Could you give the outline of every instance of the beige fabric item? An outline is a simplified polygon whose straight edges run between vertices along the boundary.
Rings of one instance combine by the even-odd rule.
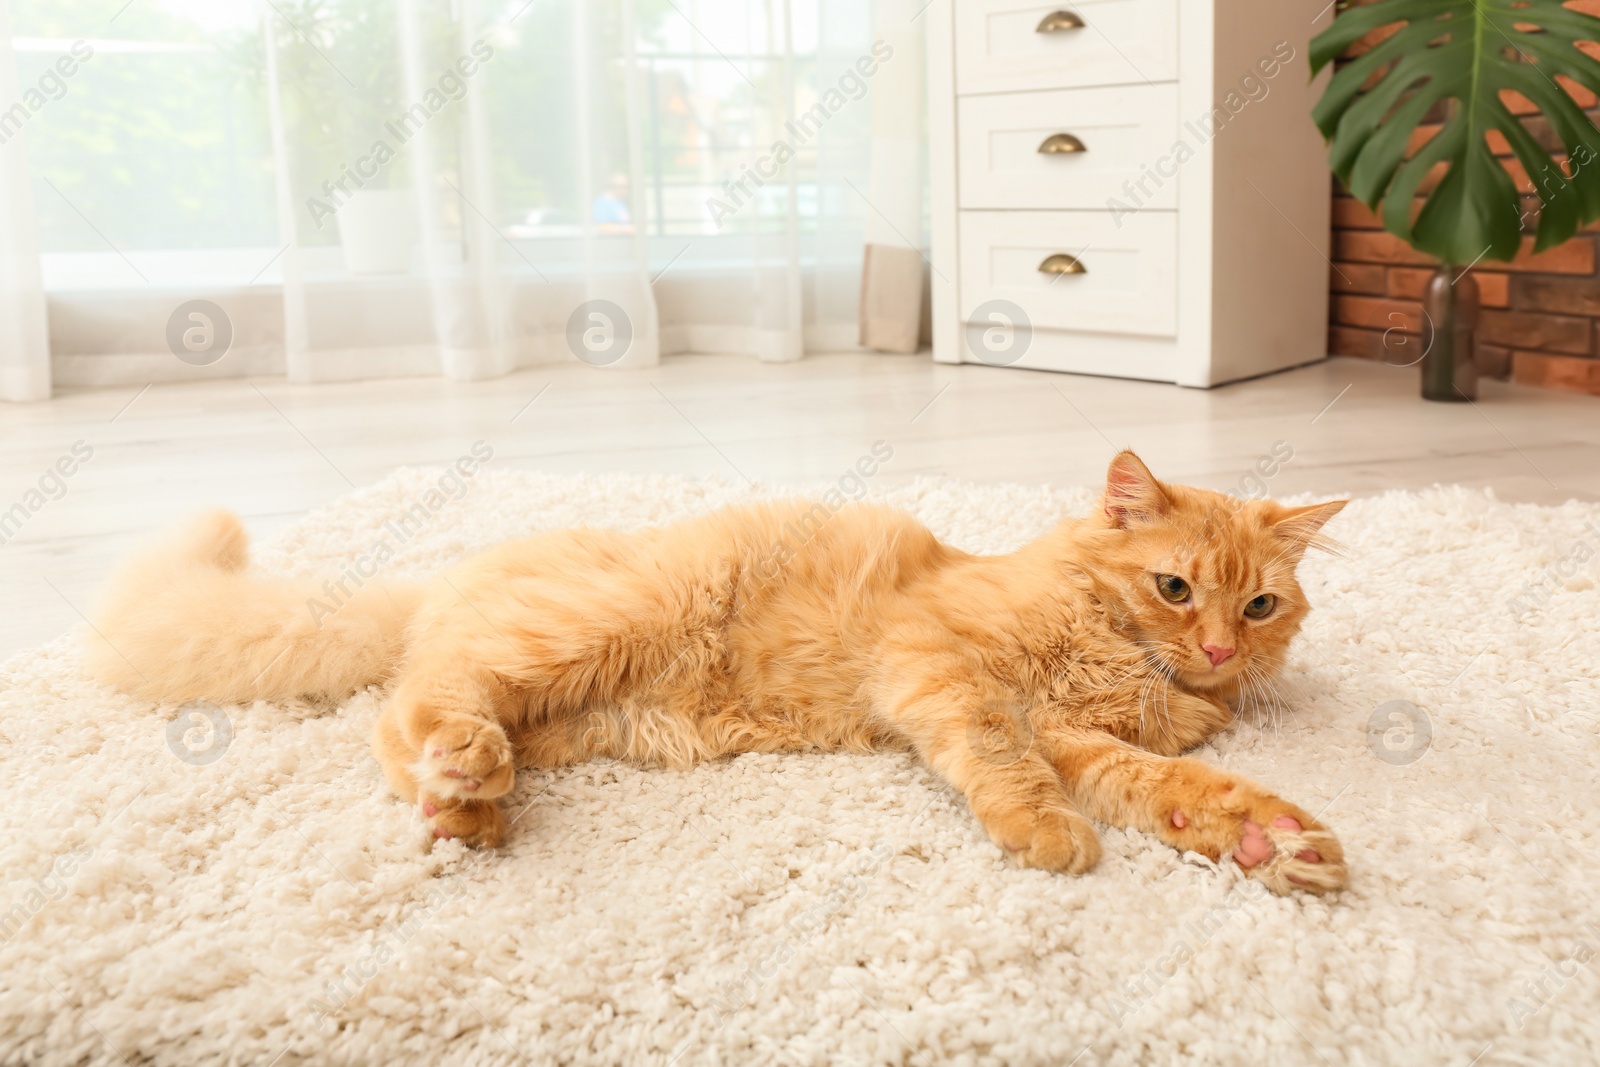
[[[872,5],[874,37],[893,52],[873,79],[871,165],[865,196],[872,208],[866,213],[859,318],[862,347],[896,353],[912,353],[932,334],[922,326],[931,302],[925,277],[924,236],[925,134],[923,116],[926,104],[924,24],[918,19],[926,9],[925,0],[878,0]]]
[[[907,353],[916,352],[924,332],[923,322],[927,318],[925,296],[927,285],[923,258],[919,252],[910,248],[868,244],[864,254],[860,303],[860,344],[864,347],[882,351]]]

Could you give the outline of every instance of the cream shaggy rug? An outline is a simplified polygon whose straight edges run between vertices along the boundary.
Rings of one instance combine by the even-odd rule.
[[[959,799],[904,756],[746,757],[677,774],[599,763],[560,773],[523,772],[507,810],[524,813],[506,850],[477,856],[448,841],[429,851],[418,815],[388,794],[366,744],[378,697],[364,692],[336,711],[302,706],[227,707],[213,726],[87,683],[67,638],[0,668],[0,1062],[11,1064],[1170,1064],[1578,1064],[1597,1058],[1600,925],[1598,560],[1600,505],[1511,506],[1474,491],[1439,489],[1357,501],[1334,524],[1349,557],[1309,559],[1303,573],[1316,609],[1292,660],[1288,715],[1238,725],[1199,755],[1267,782],[1330,823],[1345,842],[1353,884],[1336,899],[1268,897],[1234,867],[1182,856],[1138,833],[1107,830],[1101,867],[1080,879],[1008,868]],[[386,573],[422,577],[478,547],[536,529],[580,523],[633,528],[749,497],[745,487],[670,479],[544,477],[488,466],[397,552]],[[926,482],[882,494],[968,550],[1006,551],[1092,500],[1088,491]],[[384,525],[438,486],[443,470],[405,469],[310,516],[256,552],[268,569],[329,573],[390,534]]]

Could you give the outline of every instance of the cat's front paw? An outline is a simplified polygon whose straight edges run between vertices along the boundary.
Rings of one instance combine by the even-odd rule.
[[[1240,843],[1232,854],[1237,863],[1279,893],[1298,887],[1314,892],[1332,892],[1346,885],[1347,873],[1341,847],[1335,836],[1291,805],[1283,804],[1291,813],[1276,814],[1266,826],[1248,818],[1243,822]]]
[[[489,800],[510,792],[514,782],[515,765],[512,748],[504,731],[498,724],[469,716],[458,716],[447,720],[431,732],[425,741],[421,755],[412,769],[420,786],[438,796],[463,800]]]
[[[1003,849],[1009,858],[1020,866],[1076,874],[1082,873],[1095,866],[1101,856],[1101,846],[1093,823],[1071,808],[1031,808],[1019,807],[1002,812],[986,811],[982,820],[992,840]]]
[[[459,801],[422,793],[419,802],[419,808],[435,839],[458,839],[469,846],[477,848],[496,848],[503,843],[506,831],[506,822],[498,804],[491,800],[471,800]]]
[[[1161,836],[1175,847],[1195,851],[1217,861],[1228,854],[1252,876],[1277,893],[1287,893],[1297,888],[1324,894],[1344,888],[1348,874],[1340,842],[1331,832],[1303,810],[1245,779],[1193,763],[1180,786],[1166,796],[1167,819]]]

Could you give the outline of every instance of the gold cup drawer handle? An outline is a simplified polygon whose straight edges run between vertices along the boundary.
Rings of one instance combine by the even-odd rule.
[[[1037,147],[1037,152],[1041,154],[1061,154],[1082,153],[1087,151],[1086,146],[1078,137],[1070,133],[1060,132],[1049,136]]]
[[[1072,29],[1084,29],[1085,23],[1081,16],[1071,11],[1062,9],[1054,11],[1046,15],[1039,23],[1036,28],[1036,33],[1052,33]]]
[[[1058,253],[1046,257],[1039,265],[1037,269],[1042,273],[1055,275],[1087,273],[1087,268],[1078,258],[1072,255],[1063,253]]]

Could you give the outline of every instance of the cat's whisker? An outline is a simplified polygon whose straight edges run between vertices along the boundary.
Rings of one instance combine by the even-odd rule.
[[[1167,683],[1161,687],[1162,709],[1166,717],[1169,732],[1175,732],[1170,706],[1170,701],[1172,670],[1172,664],[1163,660],[1164,672],[1167,676]]]
[[[1276,735],[1281,736],[1284,710],[1293,715],[1292,708],[1280,690],[1277,683],[1267,671],[1257,665],[1251,664],[1241,674],[1241,711],[1247,707],[1256,715],[1259,729],[1264,733],[1266,723],[1269,719]]]
[[[1094,697],[1090,709],[1096,711],[1101,710],[1113,701],[1125,698],[1122,687],[1125,682],[1139,671],[1148,668],[1148,660],[1142,657],[1128,664],[1098,686],[1098,692]]]
[[[1249,699],[1252,711],[1260,723],[1266,718],[1270,718],[1270,709],[1265,702],[1253,668],[1248,666],[1242,674],[1242,681]]]
[[[1113,695],[1112,690],[1121,683],[1140,670],[1149,666],[1149,661],[1143,659],[1129,665],[1108,679],[1099,699],[1103,701]]]
[[[1146,676],[1141,684],[1139,696],[1139,710],[1140,716],[1139,720],[1141,743],[1146,736],[1145,719],[1145,711],[1151,687],[1155,682],[1158,676],[1152,673]]]
[[[1281,675],[1274,676],[1263,672],[1265,681],[1271,689],[1284,711],[1292,722],[1298,723],[1298,718],[1293,702],[1283,690],[1288,686]],[[1294,695],[1304,695],[1304,687],[1298,680],[1293,684]]]
[[[1151,664],[1157,669],[1147,681],[1147,685],[1152,684],[1159,686],[1159,705],[1155,708],[1158,725],[1164,716],[1169,733],[1176,732],[1170,710],[1170,691],[1174,666],[1172,654],[1164,650],[1158,650],[1152,654]],[[1141,724],[1143,710],[1141,700]]]
[[[1263,712],[1265,720],[1271,723],[1275,737],[1281,736],[1281,723],[1276,702],[1263,684],[1263,679],[1258,676],[1252,676],[1250,683]]]
[[[1167,707],[1167,698],[1171,681],[1171,671],[1170,654],[1158,649],[1148,663],[1156,669],[1149,673],[1141,687],[1140,708],[1141,736],[1144,731],[1144,714],[1145,706],[1148,701],[1152,709],[1156,726],[1160,726],[1164,712],[1168,731],[1172,730],[1170,711]],[[1161,704],[1155,703],[1158,697]]]
[[[1260,684],[1253,669],[1245,669],[1245,684],[1250,692],[1250,699],[1251,709],[1256,715],[1256,722],[1261,728],[1262,733],[1266,733],[1267,723],[1272,720],[1272,705],[1267,704],[1266,697],[1262,696]]]
[[[1286,560],[1297,551],[1304,551],[1299,546],[1287,546],[1259,567],[1258,572],[1264,574],[1276,569],[1278,565]]]
[[[1260,715],[1256,695],[1253,689],[1249,666],[1240,673],[1234,704],[1237,715],[1241,720],[1248,721],[1260,728]]]
[[[1140,734],[1141,744],[1148,746],[1147,739],[1149,735],[1145,723],[1145,711],[1147,696],[1147,690],[1141,690],[1140,701]]]
[[[1265,729],[1265,720],[1263,714],[1263,705],[1251,671],[1248,667],[1240,676],[1241,694],[1241,707],[1249,712],[1258,730],[1258,736],[1264,737]]]

